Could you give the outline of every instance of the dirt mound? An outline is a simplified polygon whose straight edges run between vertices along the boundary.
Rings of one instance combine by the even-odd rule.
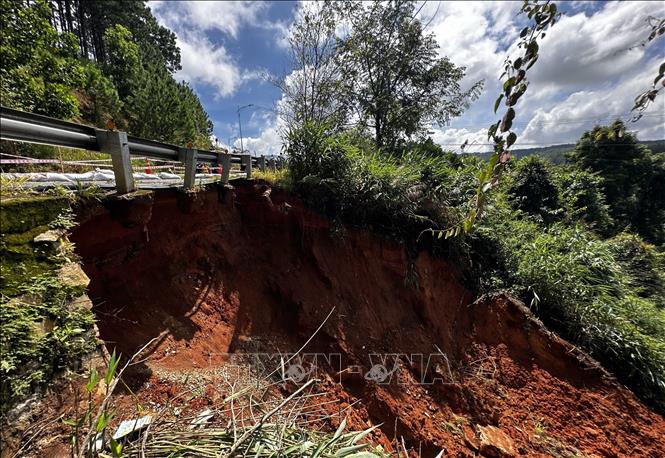
[[[129,354],[150,339],[158,338],[141,372],[134,373],[133,386],[144,399],[162,399],[174,393],[181,373],[213,373],[238,355],[265,355],[269,364],[274,356],[297,351],[324,320],[325,324],[299,358],[297,377],[310,371],[321,379],[331,413],[345,407],[352,429],[382,424],[374,438],[390,449],[394,438],[403,437],[405,446],[429,458],[444,449],[446,456],[504,455],[559,456],[657,456],[665,447],[665,420],[649,410],[581,352],[547,331],[524,306],[505,296],[475,298],[462,286],[456,266],[423,252],[411,257],[403,246],[359,229],[332,230],[329,222],[304,208],[296,198],[260,185],[238,181],[235,190],[221,188],[190,195],[164,190],[128,201],[119,199],[85,216],[72,236],[91,282],[90,291],[101,335],[109,347]]]

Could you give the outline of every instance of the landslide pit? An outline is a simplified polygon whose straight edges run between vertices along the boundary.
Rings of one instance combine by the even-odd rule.
[[[213,374],[229,362],[229,355],[295,352],[325,322],[303,353],[339,355],[339,361],[314,368],[331,414],[344,410],[351,430],[381,424],[372,438],[389,450],[403,436],[406,447],[429,458],[444,450],[443,456],[514,455],[543,456],[659,456],[665,448],[665,420],[640,403],[631,392],[617,384],[594,360],[545,329],[523,305],[503,295],[478,298],[463,286],[456,264],[427,254],[409,255],[403,246],[361,229],[332,230],[330,222],[305,208],[297,198],[262,184],[236,180],[233,188],[210,188],[191,195],[168,189],[111,201],[79,215],[80,223],[71,236],[91,282],[89,289],[100,333],[109,351],[116,349],[127,356],[152,339],[149,355],[129,376],[128,383],[141,401],[163,402],[183,389],[195,374]],[[387,369],[397,368],[387,383],[379,383],[370,355],[391,355]],[[405,355],[439,355],[436,364],[423,365]]]

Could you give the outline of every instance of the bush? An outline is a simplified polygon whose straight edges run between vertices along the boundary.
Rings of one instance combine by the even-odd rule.
[[[570,220],[583,222],[598,233],[604,236],[612,235],[614,222],[609,212],[609,207],[606,202],[602,189],[603,179],[594,173],[574,168],[567,168],[559,167],[555,176],[560,191],[561,201]]]
[[[446,158],[413,152],[398,158],[378,152],[356,133],[331,134],[324,126],[309,124],[289,132],[284,150],[288,157],[288,164],[295,191],[302,195],[307,203],[333,219],[339,218],[347,223],[370,226],[381,232],[414,241],[425,228],[448,226],[454,218],[450,210],[449,199],[457,198],[469,192],[473,186],[455,187],[463,181],[453,178],[453,170]]]
[[[644,242],[637,234],[622,233],[608,241],[608,245],[616,260],[621,264],[629,279],[628,284],[637,296],[652,300],[658,307],[665,308],[665,253],[658,252],[654,245]]]
[[[558,213],[559,201],[558,189],[550,172],[549,165],[546,161],[536,156],[530,156],[519,161],[511,184],[508,192],[512,198],[515,207],[531,215],[538,216],[547,222],[553,221]]]
[[[616,254],[623,251],[628,240],[605,242],[581,226],[568,227],[561,223],[556,223],[547,228],[540,227],[533,221],[518,218],[495,198],[495,206],[487,209],[491,214],[481,222],[474,247],[494,247],[495,253],[475,255],[493,268],[483,268],[481,284],[488,288],[508,290],[530,304],[547,325],[590,353],[649,404],[660,411],[665,411],[665,313],[657,307],[653,295],[648,295],[635,282],[640,273],[651,272],[648,254],[632,268],[626,260]]]

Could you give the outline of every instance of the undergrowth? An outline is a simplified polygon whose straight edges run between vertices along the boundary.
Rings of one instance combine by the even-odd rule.
[[[431,236],[457,224],[467,213],[470,199],[476,192],[477,175],[484,165],[476,157],[413,148],[391,155],[372,149],[370,142],[354,132],[330,133],[325,126],[306,125],[290,132],[284,147],[289,159],[289,184],[310,206],[326,214],[331,220],[368,227],[421,248],[440,250],[464,268],[470,283],[478,292],[506,291],[523,300],[551,328],[590,353],[649,405],[665,413],[665,265],[663,247],[651,245],[632,233],[617,233],[609,209],[612,204],[604,194],[604,181],[598,174],[572,166],[554,166],[538,158],[528,158],[508,165],[504,180],[491,194],[483,216],[470,235],[461,234],[446,241]]]
[[[17,199],[7,199],[3,192],[2,209],[2,240],[0,247],[2,274],[0,289],[0,404],[2,416],[18,401],[47,384],[55,375],[68,368],[79,366],[82,356],[94,349],[95,339],[92,331],[93,316],[91,311],[72,302],[84,293],[85,286],[64,280],[60,274],[60,269],[67,264],[77,261],[72,244],[64,239],[55,244],[40,244],[33,241],[36,236],[49,230],[64,232],[73,226],[73,217],[69,205],[69,197],[65,199],[55,196],[33,196],[25,195]]]

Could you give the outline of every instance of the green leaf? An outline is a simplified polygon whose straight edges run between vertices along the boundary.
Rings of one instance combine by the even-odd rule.
[[[501,94],[496,100],[494,106],[494,112],[495,114],[497,110],[500,104],[500,103],[504,96],[504,94]]]
[[[354,436],[351,442],[353,444],[355,444],[366,437],[367,435],[379,427],[381,425],[376,425],[363,431],[362,431]],[[439,238],[441,237],[441,233],[439,233]]]
[[[506,142],[506,144],[507,148],[508,148],[514,144],[517,138],[517,135],[513,132],[511,132],[508,136]]]
[[[86,385],[86,389],[88,393],[92,393],[94,390],[99,380],[99,374],[96,368],[92,367],[90,371],[90,375],[88,383]]]
[[[527,36],[529,29],[530,28],[526,27],[520,32],[520,38],[525,38]]]
[[[119,458],[123,455],[122,454],[123,445],[112,438],[111,437],[109,446],[112,454],[114,458]]]
[[[504,117],[501,124],[501,132],[505,132],[509,130],[512,126],[512,122],[514,118],[515,114],[515,112],[513,108],[509,108],[509,109],[504,116]]]
[[[333,437],[333,441],[334,439],[338,439],[342,434],[346,426],[347,420],[346,422],[346,417],[345,417],[340,424]]]
[[[119,362],[119,357],[114,350],[111,356],[106,374],[104,379],[107,386],[110,385],[115,375],[116,370]]]
[[[508,93],[514,84],[515,82],[515,77],[511,77],[505,81],[503,85],[503,90]]]
[[[351,456],[360,450],[361,450],[367,447],[367,444],[357,444],[359,445],[354,445],[340,448],[335,455],[335,457],[340,457],[338,458],[344,457]]]

